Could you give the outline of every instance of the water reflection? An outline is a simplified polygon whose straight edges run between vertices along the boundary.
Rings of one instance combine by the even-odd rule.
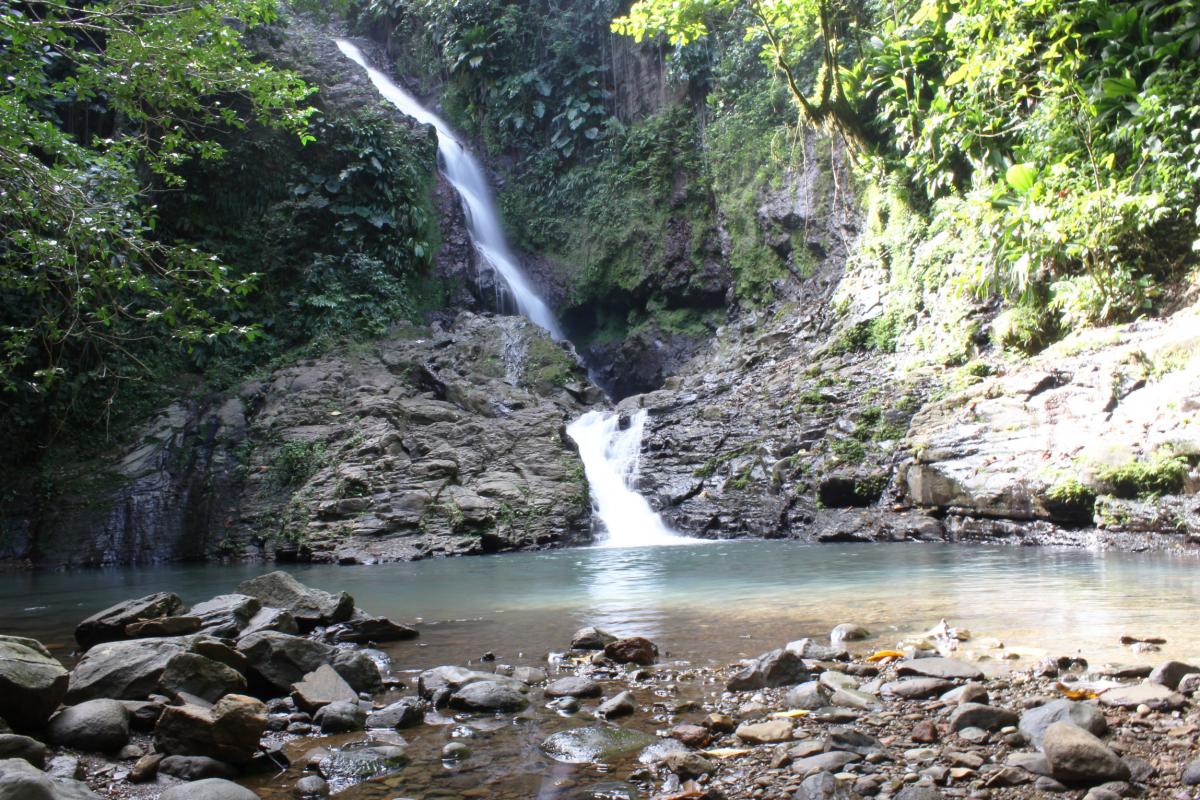
[[[578,563],[581,577],[580,583],[586,594],[584,615],[592,624],[623,636],[644,636],[652,640],[663,635],[666,618],[667,566],[671,560],[653,548],[635,547],[631,548],[596,548],[587,550]]]

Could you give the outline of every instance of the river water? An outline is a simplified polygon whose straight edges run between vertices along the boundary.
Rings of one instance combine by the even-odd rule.
[[[362,609],[417,623],[422,632],[418,645],[400,644],[392,652],[400,667],[410,669],[477,659],[488,650],[513,663],[535,663],[568,645],[573,630],[592,623],[618,634],[644,635],[658,642],[672,657],[707,664],[730,662],[805,636],[825,637],[833,625],[848,621],[862,623],[877,634],[862,647],[892,646],[904,635],[926,630],[943,618],[982,637],[997,637],[1009,647],[1061,652],[1079,649],[1092,659],[1157,662],[1165,656],[1200,653],[1200,591],[1196,559],[1167,555],[1028,548],[906,544],[811,545],[782,541],[732,541],[662,547],[595,547],[369,566],[299,565],[287,567],[302,582],[325,589],[350,591]],[[0,631],[39,638],[64,656],[71,651],[73,626],[82,618],[117,601],[165,590],[177,592],[189,603],[234,590],[237,582],[270,568],[250,565],[213,565],[6,575],[0,581]],[[1136,656],[1117,642],[1124,634],[1165,636],[1163,652]]]

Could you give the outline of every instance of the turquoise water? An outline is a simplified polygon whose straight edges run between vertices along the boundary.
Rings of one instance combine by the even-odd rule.
[[[944,618],[980,637],[997,637],[1010,647],[1082,653],[1096,659],[1135,661],[1200,653],[1200,638],[1193,623],[1200,613],[1197,559],[1165,554],[1096,553],[1076,550],[912,544],[809,545],[790,542],[736,541],[658,548],[590,548],[369,566],[297,565],[285,567],[303,582],[325,589],[349,591],[364,609],[421,625],[419,645],[397,644],[394,653],[403,669],[467,661],[492,650],[500,659],[528,662],[565,647],[576,628],[591,623],[618,633],[650,636],[675,658],[706,662],[732,661],[804,636],[824,637],[833,625],[850,620],[864,624],[877,635],[862,647],[892,646],[905,634],[922,631]],[[5,575],[0,579],[0,632],[38,637],[63,654],[70,650],[72,628],[82,618],[120,600],[167,589],[191,603],[234,590],[237,582],[271,568],[265,566],[195,566]],[[1166,636],[1163,653],[1135,656],[1117,642],[1123,634]]]

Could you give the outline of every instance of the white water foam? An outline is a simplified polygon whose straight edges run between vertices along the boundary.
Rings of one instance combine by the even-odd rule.
[[[643,408],[633,415],[625,429],[620,428],[620,415],[614,412],[590,411],[569,425],[566,432],[576,442],[587,476],[595,512],[605,529],[606,535],[599,544],[604,547],[629,547],[694,543],[698,540],[681,536],[672,531],[634,488],[638,475],[641,444],[647,413]]]
[[[381,95],[403,113],[421,123],[433,126],[437,134],[441,171],[459,195],[465,214],[472,243],[480,257],[502,278],[518,311],[524,316],[547,331],[556,340],[564,340],[563,335],[551,311],[533,289],[506,241],[483,169],[450,127],[442,119],[425,108],[412,96],[396,85],[385,75],[371,66],[359,48],[344,39],[336,39],[340,51],[364,69]]]

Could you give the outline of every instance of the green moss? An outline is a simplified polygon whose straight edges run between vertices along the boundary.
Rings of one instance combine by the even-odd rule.
[[[1057,483],[1045,493],[1047,510],[1055,517],[1077,522],[1086,522],[1092,519],[1097,496],[1094,490],[1073,478],[1068,478]]]
[[[567,385],[574,375],[576,364],[562,347],[548,338],[538,336],[530,339],[526,352],[525,369],[526,382],[544,391],[554,387],[561,387]]]
[[[293,441],[284,444],[278,451],[269,468],[269,481],[277,489],[293,489],[306,483],[321,467],[326,451],[326,443],[318,441],[305,442]]]
[[[854,438],[830,439],[830,450],[844,463],[853,465],[864,462],[866,454],[863,443]]]
[[[1155,497],[1166,494],[1177,494],[1182,491],[1188,472],[1188,465],[1184,459],[1176,457],[1166,457],[1151,462],[1141,461],[1134,461],[1121,465],[1106,468],[1097,473],[1096,478],[1108,493],[1123,499],[1142,499]]]

